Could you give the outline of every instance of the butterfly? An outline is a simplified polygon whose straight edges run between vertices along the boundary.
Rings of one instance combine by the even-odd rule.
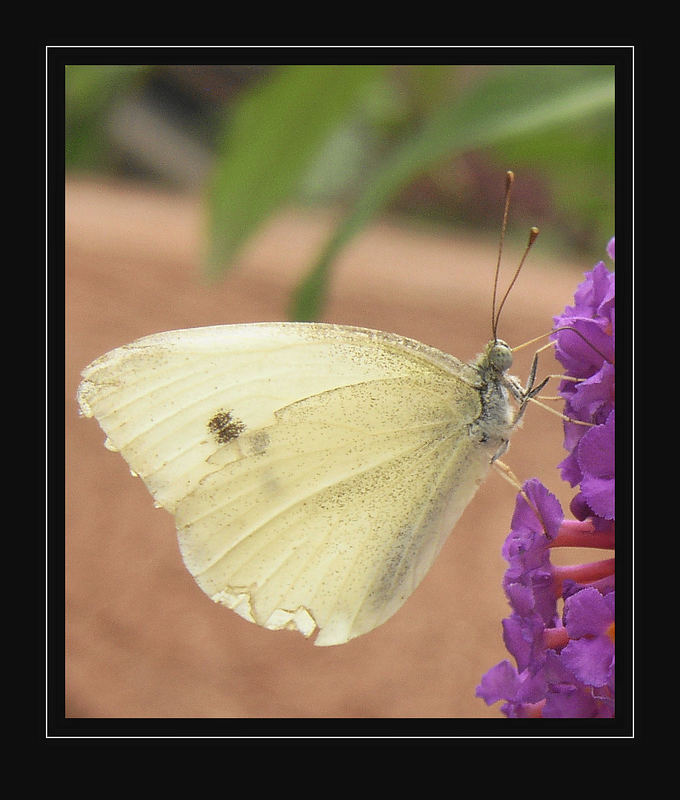
[[[368,329],[329,324],[284,322],[213,326],[154,334],[109,352],[85,368],[77,395],[82,415],[96,417],[107,437],[106,447],[120,452],[134,473],[142,478],[159,506],[174,514],[183,561],[205,593],[253,622],[270,629],[293,628],[308,636],[318,629],[315,645],[339,644],[372,630],[392,616],[419,584],[495,459],[502,455],[530,397],[541,387],[524,387],[505,372],[513,359],[508,344],[494,340],[469,364],[412,339]]]
[[[105,354],[83,370],[77,397],[82,415],[96,418],[107,437],[105,446],[121,453],[133,473],[143,480],[158,505],[173,514],[183,561],[204,593],[248,620],[269,629],[295,629],[321,646],[341,644],[372,630],[391,617],[419,585],[492,464],[503,455],[528,403],[544,384],[535,387],[536,358],[525,387],[507,372],[513,360],[510,347],[495,335],[480,355],[468,363],[412,339],[365,328],[319,323],[272,322],[201,327],[153,334]]]

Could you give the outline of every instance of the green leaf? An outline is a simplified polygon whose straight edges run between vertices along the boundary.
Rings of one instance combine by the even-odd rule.
[[[258,86],[245,97],[226,126],[226,135],[220,151],[215,178],[209,193],[209,251],[207,257],[209,270],[216,272],[228,266],[239,249],[260,224],[294,191],[308,166],[335,127],[356,107],[358,97],[368,82],[374,80],[383,68],[376,66],[346,66],[321,65],[284,67],[267,83]]]
[[[67,166],[99,167],[104,160],[107,149],[107,140],[101,129],[101,118],[111,102],[113,98],[126,92],[137,81],[143,80],[153,68],[145,65],[65,65],[65,109],[66,147],[65,158]]]
[[[336,229],[313,268],[298,289],[293,299],[291,318],[298,320],[312,320],[318,318],[327,288],[330,267],[339,250],[381,210],[400,189],[443,158],[522,137],[529,137],[556,126],[569,127],[577,137],[579,123],[587,116],[614,107],[613,69],[549,66],[516,68],[492,72],[489,78],[474,86],[453,104],[435,110],[416,133],[396,147],[371,178],[350,212]]]

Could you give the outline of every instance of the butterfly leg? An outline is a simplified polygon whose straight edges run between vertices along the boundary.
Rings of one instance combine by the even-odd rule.
[[[520,422],[529,401],[533,399],[546,385],[550,379],[550,377],[545,378],[542,382],[535,386],[535,382],[538,363],[538,352],[534,356],[526,385],[522,391],[519,399],[520,405],[513,424],[517,425]]]
[[[502,461],[494,459],[492,462],[493,466],[497,469],[500,475],[506,480],[516,489],[521,492],[522,488],[519,480],[512,470]]]

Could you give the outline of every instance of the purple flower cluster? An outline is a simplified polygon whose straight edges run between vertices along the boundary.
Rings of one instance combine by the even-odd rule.
[[[550,552],[552,548],[569,546],[614,549],[614,275],[600,261],[577,288],[574,305],[555,318],[556,355],[565,369],[559,393],[565,400],[564,416],[587,423],[565,422],[565,447],[569,454],[559,466],[562,478],[580,489],[569,506],[575,519],[566,520],[559,502],[537,479],[528,480],[518,496],[509,534],[502,548],[508,565],[503,584],[512,612],[503,622],[503,640],[516,665],[505,659],[485,674],[475,693],[489,704],[505,699],[501,710],[509,717],[614,717],[614,559],[562,567],[551,564]],[[606,248],[614,260],[614,238]]]
[[[590,516],[609,521],[614,520],[614,390],[615,377],[614,356],[615,285],[614,276],[601,261],[586,277],[575,293],[575,306],[566,308],[563,314],[554,318],[556,328],[570,328],[553,334],[556,345],[556,356],[565,368],[565,375],[578,381],[563,381],[559,392],[565,399],[564,414],[573,419],[594,423],[596,427],[589,428],[573,423],[565,423],[565,448],[570,453],[560,465],[562,476],[571,486],[580,485],[581,490],[570,505],[572,513],[580,520]],[[614,260],[614,238],[607,247],[610,257]]]

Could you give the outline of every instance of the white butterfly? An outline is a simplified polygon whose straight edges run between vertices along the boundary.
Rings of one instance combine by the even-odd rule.
[[[510,347],[500,340],[490,342],[483,353],[469,364],[411,339],[368,329],[316,323],[255,323],[180,330],[149,336],[102,356],[84,370],[78,396],[82,415],[96,417],[106,434],[109,449],[118,450],[150,490],[157,504],[174,514],[183,560],[202,590],[249,621],[270,629],[294,628],[308,637],[317,630],[316,645],[340,644],[376,628],[396,612],[421,581],[494,460],[502,454],[528,400],[542,387],[533,388],[535,363],[526,388],[505,373],[512,361]]]

